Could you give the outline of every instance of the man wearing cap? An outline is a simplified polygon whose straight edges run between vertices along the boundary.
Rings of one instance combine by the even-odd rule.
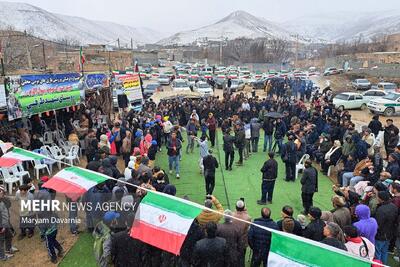
[[[214,147],[215,145],[215,135],[217,126],[217,122],[213,114],[213,113],[210,112],[206,121],[207,126],[209,130],[209,134],[211,145],[211,147]]]
[[[102,220],[96,225],[92,234],[94,238],[94,252],[96,260],[99,266],[106,267],[112,266],[112,259],[111,254],[112,244],[111,235],[111,231],[110,227],[115,224],[117,219],[120,217],[119,213],[112,211],[107,211],[104,215]]]
[[[375,217],[378,224],[378,230],[375,239],[375,243],[376,249],[375,258],[382,261],[384,265],[387,264],[388,250],[390,241],[396,234],[398,214],[398,209],[396,205],[391,202],[390,193],[387,191],[378,191],[378,205]]]
[[[239,256],[238,266],[243,267],[245,266],[245,260],[246,250],[248,246],[248,231],[250,224],[243,222],[243,221],[251,222],[251,218],[248,214],[247,209],[246,209],[244,200],[241,199],[236,202],[236,210],[233,214],[234,217],[242,220],[244,221],[235,220],[233,220],[233,224],[239,229],[241,241],[243,245],[242,249]]]

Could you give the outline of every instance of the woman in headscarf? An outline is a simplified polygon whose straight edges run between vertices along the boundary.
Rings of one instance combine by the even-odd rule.
[[[106,134],[102,134],[100,137],[99,148],[100,149],[107,153],[105,154],[110,154],[110,144],[108,140],[108,138]]]

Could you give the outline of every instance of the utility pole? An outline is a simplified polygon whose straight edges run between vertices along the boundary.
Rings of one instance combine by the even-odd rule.
[[[118,37],[117,41],[118,45],[118,50],[120,50],[120,39]]]
[[[44,69],[46,72],[47,68],[46,60],[45,49],[45,45],[43,41],[42,43],[42,49],[43,59]]]
[[[133,52],[133,39],[132,37],[130,41],[131,43],[131,49]]]

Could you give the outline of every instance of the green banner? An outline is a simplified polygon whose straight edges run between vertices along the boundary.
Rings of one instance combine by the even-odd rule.
[[[60,109],[80,104],[84,96],[83,81],[79,73],[68,73],[64,74],[25,75],[11,77],[7,86],[8,99],[7,102],[8,115],[9,121],[23,117],[28,117],[32,115],[42,113],[48,111]]]

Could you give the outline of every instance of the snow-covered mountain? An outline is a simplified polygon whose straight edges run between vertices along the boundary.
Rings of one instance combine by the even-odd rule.
[[[126,46],[130,47],[130,40],[132,37],[134,46],[147,43],[153,43],[164,37],[161,33],[147,28],[137,28],[110,22],[98,21],[91,20],[80,17],[69,16],[52,13],[32,5],[22,3],[0,2],[0,30],[11,28],[18,31],[25,31],[38,37],[49,40],[65,40],[77,42],[82,45],[89,44],[104,44],[112,42],[119,38],[121,46]],[[113,45],[117,45],[114,41]]]
[[[385,11],[361,13],[353,12],[338,12],[325,14],[321,14],[309,16],[305,16],[282,23],[281,26],[289,31],[295,32],[303,36],[316,40],[332,42],[350,41],[361,37],[364,41],[368,41],[375,37],[392,34],[400,33],[400,10],[393,10],[391,11]]]
[[[226,17],[213,24],[196,29],[177,33],[158,42],[158,44],[165,45],[180,44],[178,45],[186,44],[190,44],[194,42],[200,41],[205,38],[212,40],[219,40],[222,38],[230,40],[242,37],[251,38],[251,39],[263,37],[264,38],[279,38],[290,39],[292,38],[289,32],[272,22],[265,19],[256,17],[244,11],[235,11]]]

